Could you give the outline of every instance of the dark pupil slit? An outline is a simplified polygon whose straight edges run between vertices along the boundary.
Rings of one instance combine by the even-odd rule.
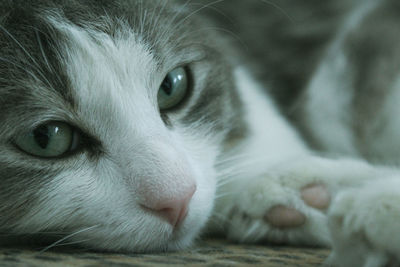
[[[167,95],[171,95],[172,93],[172,81],[169,76],[169,74],[164,80],[162,86],[162,88]]]
[[[41,126],[34,130],[33,135],[34,133],[34,138],[37,144],[43,149],[45,149],[48,145],[50,136],[49,131],[47,126]]]

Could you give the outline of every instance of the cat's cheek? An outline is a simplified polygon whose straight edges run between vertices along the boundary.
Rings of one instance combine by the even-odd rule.
[[[37,192],[38,198],[35,208],[31,209],[22,221],[40,230],[48,228],[65,228],[72,229],[76,227],[89,226],[99,222],[105,223],[114,213],[123,211],[129,204],[125,202],[128,197],[129,192],[122,190],[122,185],[115,181],[113,177],[106,173],[99,175],[94,166],[81,167],[75,170],[62,171],[41,187],[41,190]]]
[[[214,165],[215,151],[203,149],[188,155],[188,166],[192,171],[197,187],[196,191],[189,204],[188,213],[184,221],[175,229],[167,222],[161,218],[143,210],[137,202],[133,191],[128,187],[121,168],[113,162],[103,157],[96,162],[91,163],[83,158],[78,159],[67,171],[61,171],[46,183],[37,194],[39,198],[33,207],[20,222],[19,228],[31,233],[59,229],[66,229],[66,233],[73,234],[67,241],[102,250],[146,251],[173,250],[185,248],[191,245],[206,223],[213,208],[216,184]]]

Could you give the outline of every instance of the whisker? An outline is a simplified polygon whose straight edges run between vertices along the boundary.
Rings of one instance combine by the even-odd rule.
[[[40,50],[43,58],[48,69],[52,74],[54,74],[60,85],[63,84],[62,79],[61,81],[60,75],[56,72],[51,64],[48,59],[44,50],[42,42],[39,35],[39,30],[33,27],[29,27],[32,28],[35,32],[36,38],[39,45]]]
[[[39,76],[46,82],[49,87],[51,87],[51,83],[49,81],[42,72],[42,68],[41,67],[33,57],[21,43],[6,29],[2,26],[0,24],[0,30],[2,30],[11,40],[17,44],[17,45],[23,52],[31,61],[37,69]]]
[[[217,189],[221,189],[220,188],[233,183],[238,180],[239,180],[239,177],[235,177],[235,179],[227,179],[221,182],[218,182],[216,185]]]
[[[214,1],[205,5],[204,5],[196,10],[190,13],[179,22],[175,28],[179,28],[179,26],[185,22],[188,19],[192,16],[209,7],[217,4],[226,0],[217,0],[215,1]]]
[[[88,241],[95,239],[93,238],[89,238],[87,239],[86,239],[74,241],[62,243],[60,243],[53,247],[55,247],[66,246],[78,244],[84,243]],[[40,253],[42,253],[41,251]]]
[[[175,20],[177,17],[184,9],[190,1],[191,0],[189,0],[185,3],[185,7],[182,7],[179,12],[177,12],[175,16],[173,18],[167,28],[169,30],[164,32],[161,36],[162,39],[167,39],[167,37],[165,36],[163,36],[169,32],[173,32],[180,28],[184,22],[194,15],[211,6],[219,3],[224,1],[226,0],[217,0],[212,2],[205,5],[203,5],[199,8],[194,10],[184,17],[174,25],[175,26],[171,28],[172,24],[175,23]]]
[[[242,47],[247,51],[249,50],[249,46],[236,34],[234,32],[224,28],[218,27],[203,27],[203,28],[193,31],[187,33],[186,35],[189,35],[200,31],[211,30],[223,32],[227,33],[230,35],[239,42]],[[181,39],[185,37],[186,36],[182,36],[178,39]]]
[[[99,226],[100,225],[93,225],[95,226],[88,227],[75,232],[64,237],[55,242],[41,250],[40,252],[39,250],[39,254],[44,252],[56,246],[66,240],[81,233],[91,230]]]
[[[152,22],[151,25],[150,30],[151,28],[150,36],[154,35],[154,34],[156,27],[160,20],[162,16],[162,12],[163,12],[168,2],[169,1],[161,0],[158,2],[161,3],[162,3],[161,8],[158,6],[159,11],[158,12],[155,19],[154,20],[154,16],[156,13],[154,8],[153,13],[153,15],[150,20]]]
[[[265,161],[255,160],[251,160],[253,161],[239,163],[232,165],[231,166],[222,168],[222,167],[217,168],[217,174],[219,177],[223,177],[227,175],[236,175],[244,172],[245,173],[249,173],[250,168],[251,169],[255,169],[255,168],[259,169],[261,164]],[[265,165],[265,169],[267,168]]]
[[[231,163],[232,161],[236,161],[244,159],[254,158],[254,154],[249,152],[250,153],[246,153],[236,154],[232,156],[225,157],[217,161],[215,165],[221,165],[227,163]],[[258,158],[261,160],[263,159]]]
[[[160,36],[159,40],[163,40],[166,39],[166,36],[168,32],[171,32],[171,28],[177,18],[183,11],[183,10],[187,7],[191,0],[187,0],[180,8],[170,20],[168,24],[165,28],[167,28],[158,36]]]
[[[235,25],[235,21],[229,16],[225,13],[219,9],[213,6],[209,6],[205,8],[212,10],[221,15],[225,18],[233,25]],[[197,3],[193,3],[190,5],[195,5],[202,6],[202,5]]]
[[[0,24],[0,29],[14,41],[21,49],[25,54],[27,56],[31,59],[31,60],[36,66],[36,67],[40,68],[39,64],[36,61],[31,55],[19,41],[6,29],[2,26]]]
[[[39,44],[39,48],[41,52],[43,58],[45,62],[45,63],[49,70],[52,70],[52,68],[44,51],[43,45],[40,38],[38,30],[35,29],[34,32],[35,30],[35,34],[38,44]]]
[[[0,233],[0,236],[9,236],[26,235],[34,235],[38,234],[49,235],[63,235],[68,234],[68,232],[52,231],[38,231],[40,232],[36,232],[28,233],[30,232],[18,233]]]
[[[223,231],[225,227],[226,222],[227,223],[229,224],[230,222],[226,220],[226,218],[224,216],[220,215],[220,218],[216,218],[220,214],[214,214],[214,215],[209,218],[209,222],[210,222],[215,225],[217,225],[217,228]],[[214,216],[215,215],[215,218]]]
[[[215,200],[228,196],[230,196],[236,194],[236,192],[226,192],[228,193],[219,194],[214,197],[214,201]]]
[[[219,213],[213,213],[211,217],[210,216],[210,221],[214,221],[214,222],[218,223],[218,227],[222,228],[221,229],[221,230],[225,230],[225,228],[228,224],[228,226],[232,225],[232,222],[228,220],[227,221],[227,216]]]
[[[27,70],[27,68],[15,62],[13,62],[5,58],[1,57],[0,56],[0,61],[2,61],[10,64],[20,69],[25,71],[27,73],[33,78],[34,78],[34,79],[39,81],[38,77],[33,73],[32,72]]]
[[[272,2],[267,0],[258,0],[264,3],[272,6],[282,13],[285,16],[292,22],[290,23],[295,23],[295,21],[283,8]]]

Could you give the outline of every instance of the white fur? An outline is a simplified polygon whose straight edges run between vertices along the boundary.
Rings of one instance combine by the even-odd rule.
[[[291,125],[278,113],[277,109],[268,96],[267,91],[255,81],[246,70],[242,68],[238,68],[235,72],[235,79],[240,96],[244,104],[246,120],[249,126],[251,138],[243,145],[243,149],[251,153],[254,158],[263,158],[264,164],[269,165],[282,160],[283,159],[305,153],[306,147],[304,143]]]

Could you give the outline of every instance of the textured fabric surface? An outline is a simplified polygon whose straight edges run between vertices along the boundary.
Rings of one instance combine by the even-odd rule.
[[[250,265],[257,266],[320,266],[329,254],[329,250],[323,249],[282,247],[254,245],[240,245],[232,244],[219,240],[208,240],[198,244],[196,247],[186,251],[161,254],[121,254],[99,253],[59,248],[40,253],[34,249],[11,248],[0,248],[0,266],[88,266],[115,266],[120,267],[127,266],[172,266],[181,265],[204,266],[246,266]]]

